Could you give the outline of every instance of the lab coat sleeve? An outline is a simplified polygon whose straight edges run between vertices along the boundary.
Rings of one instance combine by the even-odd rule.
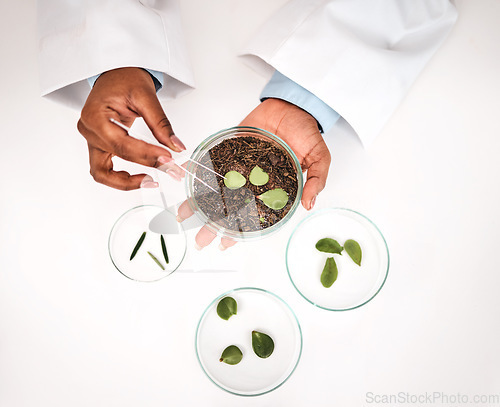
[[[157,95],[161,98],[168,99],[177,97],[195,87],[192,72],[183,38],[178,0],[168,0],[158,1],[161,6],[156,7],[157,0],[38,0],[39,63],[40,83],[42,95],[54,100],[79,109],[83,106],[90,90],[87,79],[102,72],[121,67],[140,67],[163,72],[166,84]]]
[[[280,73],[279,71],[275,71],[273,75],[261,93],[260,97],[261,101],[270,98],[274,98],[284,100],[291,103],[307,112],[315,118],[319,125],[321,132],[327,132],[337,121],[340,117],[338,113],[316,96]]]
[[[248,63],[258,70],[276,70],[314,94],[342,116],[355,129],[364,145],[369,144],[380,132],[403,98],[418,75],[450,31],[457,17],[456,8],[447,0],[291,0],[259,28],[242,53]]]
[[[154,83],[156,92],[157,92],[163,87],[164,81],[164,76],[163,72],[156,71],[149,69],[145,69],[150,75]],[[102,74],[97,74],[99,75],[95,75],[92,77],[87,79],[87,81],[91,89],[95,84],[95,83],[100,76]]]

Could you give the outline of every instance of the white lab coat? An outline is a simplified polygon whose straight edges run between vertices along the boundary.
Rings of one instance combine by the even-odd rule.
[[[258,70],[269,71],[276,69],[313,93],[338,112],[354,129],[364,143],[369,143],[381,130],[401,101],[417,76],[448,34],[456,19],[456,10],[449,0],[291,0],[260,27],[256,27],[256,34],[244,48],[242,54],[246,61]],[[158,95],[162,98],[176,98],[194,87],[194,80],[183,38],[178,0],[39,0],[38,12],[39,16],[40,79],[42,95],[80,109],[89,93],[87,78],[117,67],[137,66],[164,72],[167,84]]]

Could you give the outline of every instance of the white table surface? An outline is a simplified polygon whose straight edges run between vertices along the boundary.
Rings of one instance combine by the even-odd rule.
[[[375,396],[405,394],[422,397],[435,392],[448,396],[500,395],[500,294],[500,213],[500,123],[499,116],[500,66],[500,1],[458,1],[459,19],[450,37],[425,69],[396,113],[373,145],[365,150],[346,124],[342,122],[325,136],[334,158],[327,187],[319,197],[317,207],[341,206],[358,210],[372,219],[384,233],[390,248],[391,266],[387,283],[375,299],[360,309],[338,313],[321,310],[306,302],[292,287],[285,269],[284,248],[293,226],[306,215],[301,209],[283,231],[263,241],[241,244],[218,255],[216,247],[197,254],[189,241],[191,260],[238,270],[225,273],[178,273],[157,283],[130,282],[116,271],[108,257],[107,240],[111,226],[120,213],[142,202],[141,192],[119,192],[95,183],[89,175],[86,144],[75,128],[79,113],[41,99],[38,90],[35,0],[0,2],[0,90],[0,197],[0,407],[116,406],[370,406]],[[243,398],[222,391],[206,378],[195,357],[194,344],[195,327],[205,307],[218,295],[230,289],[245,286],[261,287],[280,295],[293,308],[301,324],[304,342],[302,357],[291,379],[275,391],[259,397]],[[239,45],[282,1],[217,0],[209,2],[191,0],[182,2],[188,43],[199,88],[185,97],[163,105],[177,133],[191,149],[212,132],[237,124],[256,104],[265,81],[235,57]]]

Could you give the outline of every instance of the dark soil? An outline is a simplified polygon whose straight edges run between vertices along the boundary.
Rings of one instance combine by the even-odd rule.
[[[199,207],[205,214],[210,219],[226,229],[243,232],[256,231],[270,227],[280,221],[290,210],[296,197],[298,186],[297,176],[292,159],[288,154],[270,142],[258,138],[247,136],[242,136],[224,140],[212,148],[197,161],[224,176],[228,171],[238,171],[248,180],[242,188],[232,190],[226,187],[222,178],[215,175],[200,166],[196,166],[195,173],[200,178],[221,193],[215,193],[196,179],[194,181],[194,197]],[[289,198],[285,207],[280,210],[274,210],[267,207],[257,196],[267,191],[276,188],[280,188],[287,192]],[[248,179],[251,171],[257,165],[269,175],[269,182],[262,186],[256,186],[250,183]]]

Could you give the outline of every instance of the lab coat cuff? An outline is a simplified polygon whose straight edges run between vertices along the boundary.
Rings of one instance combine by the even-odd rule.
[[[163,87],[164,83],[164,76],[163,72],[161,72],[153,70],[142,68],[145,70],[149,73],[154,83],[156,92],[157,92]],[[97,80],[101,74],[98,74],[87,79],[88,83],[92,89],[94,85]]]
[[[276,70],[270,80],[263,90],[260,96],[261,101],[270,98],[275,98],[287,101],[299,107],[304,110],[316,119],[320,127],[320,131],[327,132],[336,122],[341,117],[338,113],[316,96]]]

